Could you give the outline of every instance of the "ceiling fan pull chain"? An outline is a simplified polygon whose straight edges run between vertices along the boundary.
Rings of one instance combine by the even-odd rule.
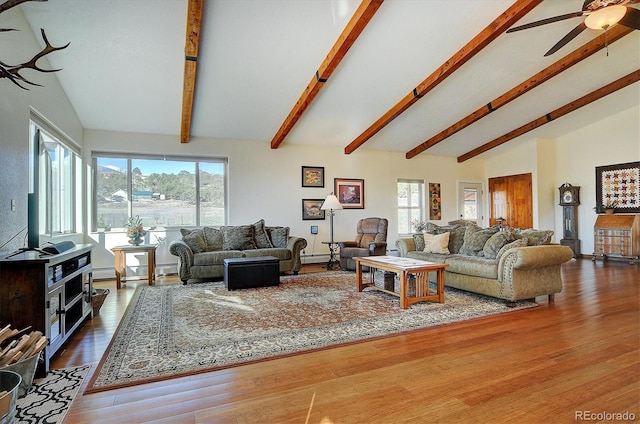
[[[606,54],[607,58],[609,56],[608,45],[608,28],[605,28],[605,44]]]

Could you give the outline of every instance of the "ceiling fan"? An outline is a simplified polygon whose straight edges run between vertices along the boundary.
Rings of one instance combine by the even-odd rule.
[[[576,37],[587,28],[605,30],[617,23],[640,31],[640,10],[628,6],[626,5],[640,2],[640,0],[585,0],[581,11],[566,14],[544,19],[519,26],[511,28],[505,32],[509,33],[532,28],[551,23],[577,17],[586,16],[585,20],[577,26],[549,50],[544,56],[548,56],[554,53]]]

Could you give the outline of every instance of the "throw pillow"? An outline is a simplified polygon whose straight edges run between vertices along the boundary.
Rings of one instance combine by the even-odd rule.
[[[253,226],[249,225],[242,225],[240,226],[227,226],[221,227],[223,234],[223,250],[239,250],[256,249],[256,245],[254,241]]]
[[[426,233],[424,235],[424,240],[425,246],[423,250],[424,252],[444,254],[450,254],[448,247],[450,232],[444,232],[444,233],[437,235]]]
[[[508,235],[503,232],[499,231],[491,236],[484,245],[483,250],[483,254],[485,258],[492,259],[496,259],[498,253],[502,247],[514,240],[509,239]]]
[[[451,254],[455,254],[459,253],[464,241],[464,237],[466,230],[465,226],[460,225],[456,228],[450,232],[448,248]]]
[[[191,249],[193,253],[197,253],[206,252],[207,246],[201,231],[199,230],[184,230],[182,229],[180,230],[183,235],[182,239]]]
[[[273,247],[278,248],[286,248],[288,243],[289,234],[290,228],[288,227],[266,227],[266,230],[271,240]]]
[[[509,250],[513,248],[520,247],[526,247],[528,242],[526,238],[520,238],[522,239],[517,239],[514,241],[510,242],[501,248],[496,256],[496,260],[498,260],[499,261],[502,256]]]
[[[469,224],[466,226],[463,244],[458,253],[471,256],[483,256],[483,249],[485,244],[490,237],[499,230],[496,228],[491,228],[483,229],[474,224]]]
[[[209,227],[203,227],[204,239],[207,246],[207,251],[218,251],[222,250],[223,246],[223,234],[221,230],[215,228]]]
[[[257,248],[272,248],[274,247],[269,238],[265,230],[265,223],[264,219],[262,219],[253,224],[254,232],[254,237]]]
[[[419,233],[421,234],[413,234],[413,239],[416,247],[416,251],[423,251],[425,246],[424,237],[423,233]]]
[[[534,246],[541,245],[550,244],[554,231],[548,230],[527,229],[516,232],[516,238],[527,238],[528,240],[529,246]]]

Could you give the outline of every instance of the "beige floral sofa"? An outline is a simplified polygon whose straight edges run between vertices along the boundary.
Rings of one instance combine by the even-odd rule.
[[[569,247],[551,243],[553,231],[537,230],[518,230],[493,228],[480,228],[474,224],[439,226],[429,223],[423,234],[417,234],[410,238],[402,238],[395,241],[400,256],[448,264],[445,273],[445,285],[463,290],[507,300],[507,304],[513,306],[517,300],[531,299],[540,296],[548,296],[551,302],[555,293],[562,292],[561,264],[573,259],[573,252]]]
[[[182,239],[172,241],[169,246],[169,252],[178,257],[177,271],[179,277],[184,284],[195,282],[218,280],[224,276],[224,259],[233,258],[271,256],[278,258],[281,273],[291,272],[297,275],[302,265],[300,256],[302,251],[307,245],[307,241],[303,238],[289,235],[290,227],[265,226],[264,219],[249,225],[213,227],[207,227],[192,229],[181,229]]]

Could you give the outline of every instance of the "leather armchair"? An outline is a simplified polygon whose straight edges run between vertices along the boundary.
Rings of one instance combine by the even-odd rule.
[[[347,241],[339,242],[340,252],[340,265],[343,270],[355,270],[356,264],[352,258],[366,256],[380,256],[386,254],[387,242],[387,238],[388,220],[384,218],[371,217],[360,220],[357,225],[357,234],[354,241]]]

